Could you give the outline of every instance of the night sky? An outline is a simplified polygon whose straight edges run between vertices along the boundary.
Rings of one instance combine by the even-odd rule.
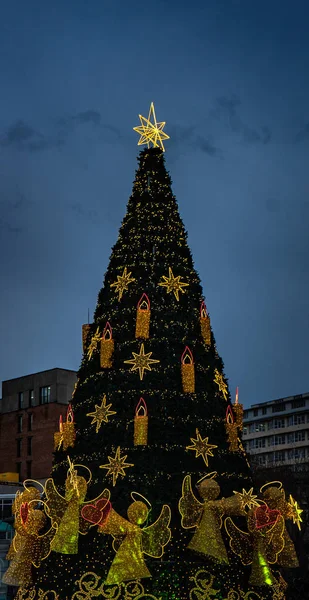
[[[138,114],[148,115],[150,102],[154,100],[158,121],[167,121],[166,162],[189,238],[195,264],[201,278],[219,352],[222,356],[233,396],[238,384],[240,400],[246,405],[309,391],[309,280],[308,271],[309,249],[309,75],[308,1],[189,0],[119,1],[91,0],[12,0],[1,3],[0,48],[1,107],[0,122],[0,242],[1,246],[0,381],[55,367],[78,370],[81,358],[81,327],[90,309],[90,319],[132,187],[136,166],[138,135],[131,129],[139,124]]]

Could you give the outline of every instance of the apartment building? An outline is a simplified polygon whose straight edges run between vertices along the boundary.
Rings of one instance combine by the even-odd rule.
[[[298,395],[252,405],[249,409],[244,411],[243,443],[246,450],[258,465],[272,467],[278,465],[301,465],[309,462],[309,392]]]
[[[21,481],[26,478],[43,479],[47,478],[51,472],[53,453],[53,433],[58,430],[60,414],[65,419],[67,406],[70,401],[77,378],[76,371],[56,368],[6,381],[2,382],[2,398],[0,402],[0,473],[18,473],[17,480]]]

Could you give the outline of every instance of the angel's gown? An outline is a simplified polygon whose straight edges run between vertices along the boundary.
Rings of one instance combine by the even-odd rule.
[[[51,544],[51,549],[56,552],[64,554],[78,554],[79,523],[80,519],[80,508],[84,501],[87,491],[87,485],[86,480],[82,477],[78,476],[74,487],[69,476],[66,481],[66,485],[65,500],[67,505],[57,529],[56,533]]]

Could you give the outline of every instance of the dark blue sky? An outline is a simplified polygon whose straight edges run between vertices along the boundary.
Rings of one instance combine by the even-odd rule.
[[[239,384],[241,401],[247,404],[309,391],[309,319],[308,315],[309,205],[309,52],[308,29],[309,10],[308,1],[164,0],[153,1],[57,0],[45,3],[40,0],[2,2],[0,33],[1,114],[0,119],[0,259],[1,263],[0,380],[55,367],[78,369],[81,356],[81,325],[93,310],[131,189],[136,166],[138,113],[147,114],[150,102],[154,100],[158,120],[164,120],[171,139],[166,145],[166,158],[197,269],[201,277],[219,351],[222,356],[232,393]]]

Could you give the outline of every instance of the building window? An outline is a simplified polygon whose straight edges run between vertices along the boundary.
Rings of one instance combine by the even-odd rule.
[[[45,386],[40,388],[40,404],[45,404],[50,402],[50,386]]]
[[[285,411],[286,407],[284,403],[280,403],[280,404],[273,405],[272,407],[272,411],[273,413],[278,412],[280,412]]]
[[[261,455],[257,457],[258,463],[260,465],[265,465],[266,461],[266,457],[265,455]]]
[[[18,395],[18,408],[19,410],[23,409],[24,403],[24,396],[23,392],[19,392]]]
[[[248,426],[244,426],[243,429],[243,435],[247,435],[248,432],[247,427]]]
[[[258,416],[258,409],[254,409],[253,411],[253,415],[254,417]]]
[[[301,408],[306,406],[306,403],[305,399],[299,399],[297,400],[293,400],[291,404],[292,404],[292,409],[294,409]]]
[[[300,425],[305,423],[305,416],[304,414],[298,415],[300,414],[296,414],[295,416],[294,414],[293,423],[295,425]]]
[[[280,445],[285,443],[285,435],[276,435],[274,441],[275,445]]]
[[[258,422],[256,423],[255,424],[255,431],[258,432],[262,432],[260,431],[264,432],[265,430],[265,423]]]
[[[247,419],[248,417],[248,410],[245,410],[243,415],[244,419]]]
[[[30,390],[29,391],[29,407],[33,407],[34,405],[34,390],[32,389]]]
[[[27,440],[27,455],[30,456],[32,455],[32,437],[28,437]]]
[[[20,481],[21,478],[21,462],[17,462],[16,465],[16,472],[18,475]]]
[[[28,431],[32,431],[33,421],[33,415],[32,413],[28,413]]]
[[[22,425],[23,419],[22,415],[18,415],[17,431],[18,433],[22,433]]]
[[[273,446],[274,444],[274,436],[272,436],[268,438],[268,446]]]
[[[282,428],[286,427],[285,426],[285,420],[283,419],[274,419],[274,423],[273,424],[275,429]]]
[[[22,439],[20,438],[19,437],[16,441],[16,452],[17,458],[19,458],[21,457],[22,447]]]
[[[249,433],[254,433],[255,429],[255,425],[253,423],[249,425]]]
[[[26,475],[28,479],[31,479],[32,475],[32,461],[27,461],[26,466],[26,471],[27,475]]]
[[[295,442],[298,442],[305,441],[305,431],[299,431],[295,432]]]
[[[262,407],[262,413],[263,415],[267,414],[267,407]]]
[[[278,452],[274,452],[274,462],[284,462],[285,460],[285,451],[276,451]]]

